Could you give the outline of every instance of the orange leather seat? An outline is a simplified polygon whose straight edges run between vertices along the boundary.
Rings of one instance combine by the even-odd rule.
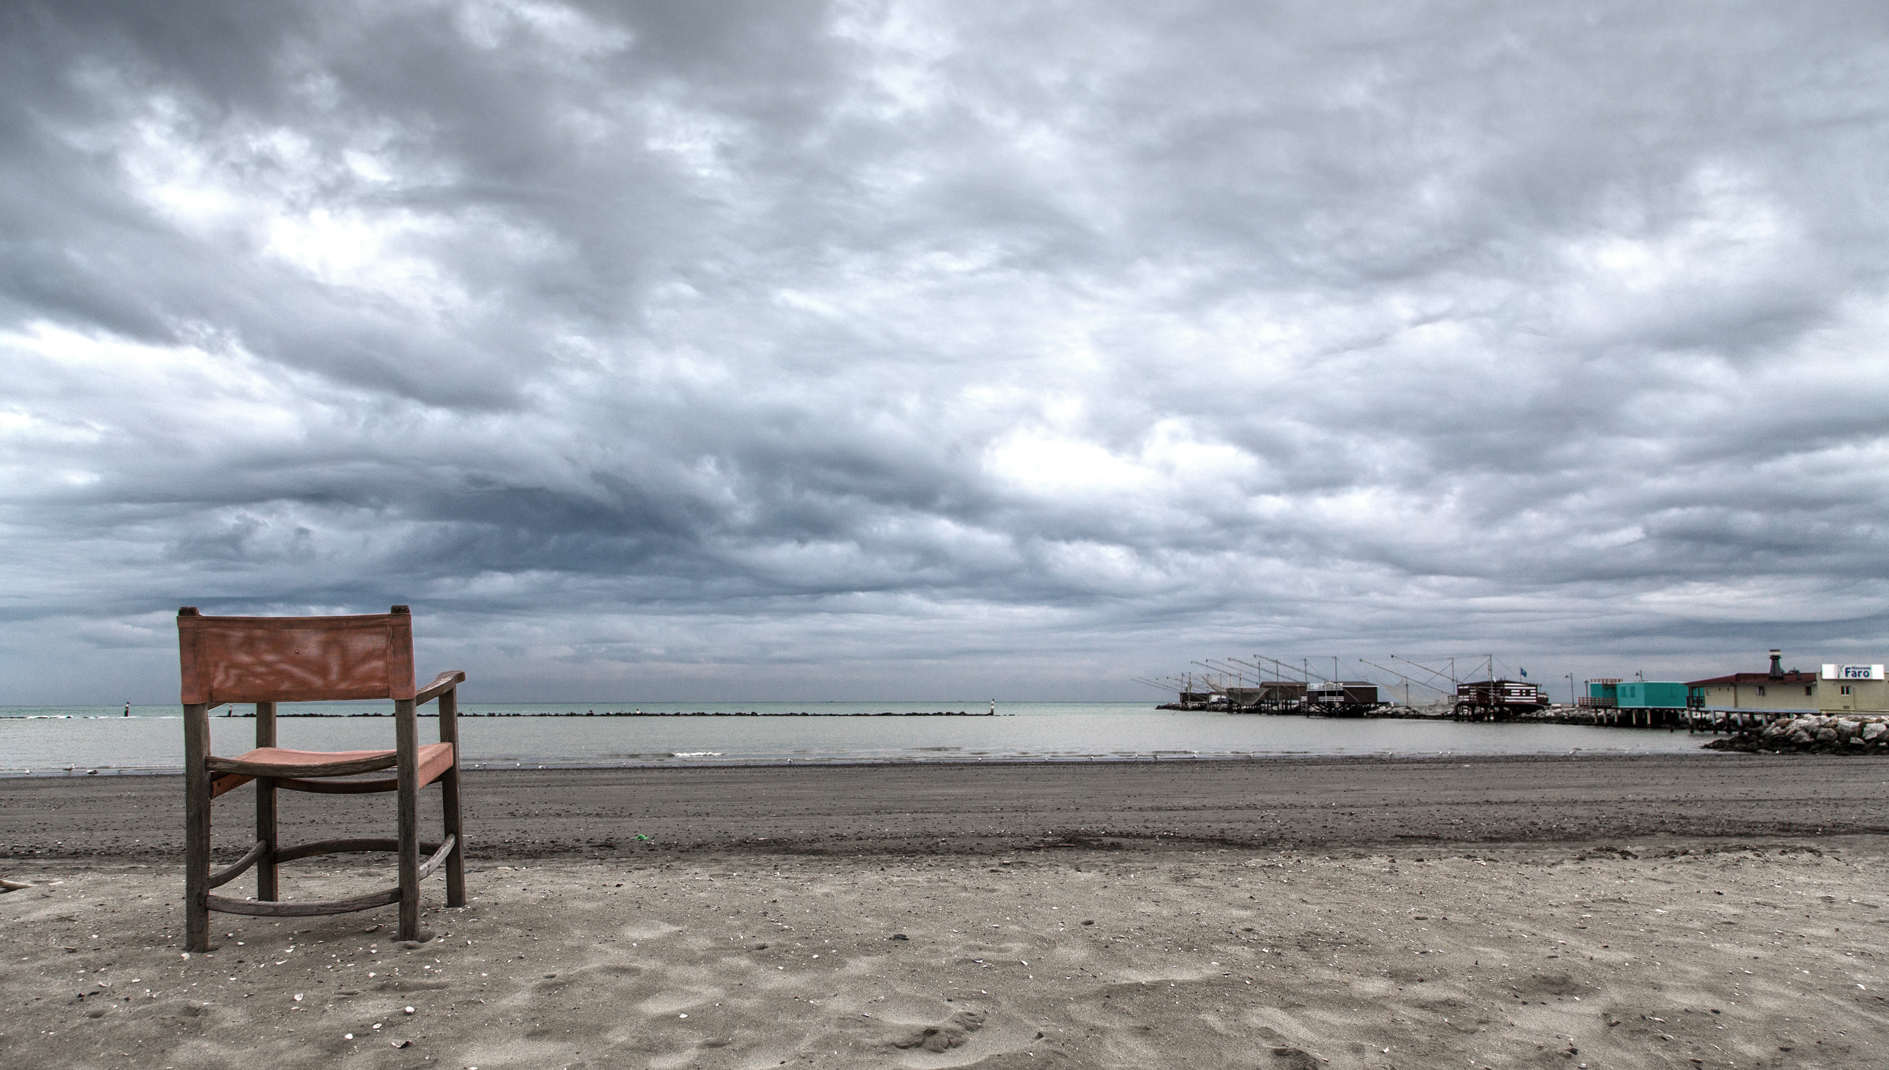
[[[235,761],[282,766],[305,766],[326,763],[350,762],[381,757],[394,758],[397,754],[396,750],[334,751],[308,751],[264,746],[236,756]],[[423,787],[453,768],[455,757],[454,743],[421,744],[418,749],[418,786]],[[212,781],[212,797],[219,796],[250,781],[253,777],[237,774],[223,774]]]

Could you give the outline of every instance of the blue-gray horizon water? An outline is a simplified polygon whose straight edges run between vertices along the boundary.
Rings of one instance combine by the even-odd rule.
[[[885,703],[468,703],[461,707],[462,762],[467,768],[614,767],[878,762],[1203,760],[1242,758],[1673,753],[1698,751],[1704,739],[1686,732],[1541,724],[1471,724],[1428,718],[1339,719],[1160,710],[1145,702],[1087,703],[1002,703],[992,716],[877,716],[881,714],[989,713],[989,700]],[[184,739],[178,706],[134,706],[128,718],[120,706],[0,706],[0,777],[180,772]],[[391,703],[356,702],[283,705],[277,744],[311,751],[392,747]],[[250,706],[218,708],[212,716],[213,750],[220,754],[238,754],[254,745]],[[421,739],[436,738],[429,705]],[[640,710],[642,717],[603,716]]]

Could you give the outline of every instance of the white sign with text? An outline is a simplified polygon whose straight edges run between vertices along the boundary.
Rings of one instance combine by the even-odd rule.
[[[1826,663],[1822,665],[1822,678],[1828,680],[1885,680],[1885,666],[1881,664],[1855,665],[1842,665]]]

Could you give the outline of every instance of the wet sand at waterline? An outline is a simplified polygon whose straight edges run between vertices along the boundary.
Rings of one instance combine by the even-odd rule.
[[[182,957],[177,778],[0,781],[10,877],[37,887],[0,896],[8,968],[0,973],[0,1066],[717,1067],[995,1067],[1864,1066],[1889,1062],[1889,1010],[1880,988],[1889,765],[1864,759],[1712,757],[1684,758],[626,770],[468,775],[471,906],[448,910],[437,877],[426,885],[428,944],[395,944],[392,910],[281,922],[216,914],[217,950]],[[284,867],[286,895],[315,898],[387,882],[386,866],[358,856]],[[219,825],[234,846],[249,814],[244,790],[221,801]],[[285,841],[314,838],[310,808],[291,796]]]

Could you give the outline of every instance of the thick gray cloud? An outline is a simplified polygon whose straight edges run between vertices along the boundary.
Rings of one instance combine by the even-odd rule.
[[[1139,694],[1126,680],[1210,655],[1493,651],[1537,675],[1724,672],[1784,643],[1798,660],[1889,655],[1889,360],[1889,11],[1878,4],[1017,4],[59,3],[0,11],[0,538],[8,563],[0,629],[11,702],[161,699],[174,678],[172,610],[301,613],[415,604],[429,665],[457,662],[503,698],[1109,697]]]

